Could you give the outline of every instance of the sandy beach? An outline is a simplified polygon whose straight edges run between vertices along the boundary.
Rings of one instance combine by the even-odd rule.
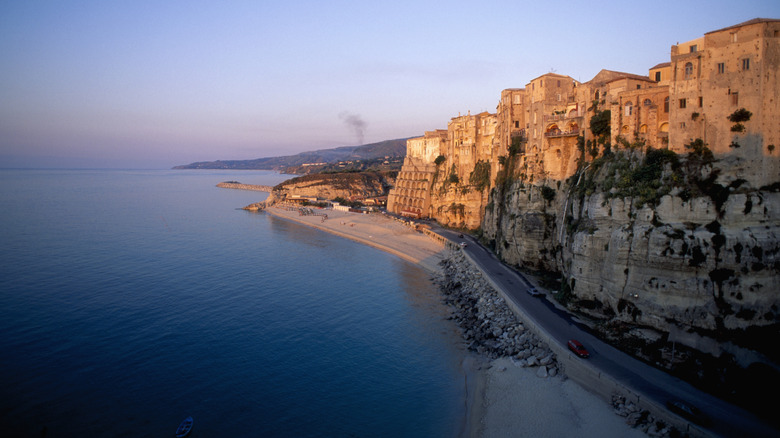
[[[469,358],[464,364],[467,384],[468,410],[463,437],[537,437],[560,436],[601,437],[644,437],[644,433],[627,425],[622,417],[616,415],[609,404],[561,375],[542,378],[536,376],[535,369],[516,366],[510,358],[502,358],[491,361],[479,358]],[[298,211],[269,206],[266,211],[275,216],[294,221],[372,246],[418,264],[432,273],[440,271],[438,262],[448,255],[444,245],[402,223],[383,214],[359,214],[327,210],[313,211],[328,215],[327,219],[317,215],[301,216]]]
[[[362,214],[329,210],[312,209],[315,213],[327,215],[327,219],[319,215],[300,215],[298,211],[293,209],[289,210],[282,207],[272,206],[265,210],[272,215],[294,221],[371,246],[390,253],[416,264],[433,273],[439,271],[438,263],[445,257],[445,249],[443,244],[415,230],[402,222],[380,213],[368,214]]]

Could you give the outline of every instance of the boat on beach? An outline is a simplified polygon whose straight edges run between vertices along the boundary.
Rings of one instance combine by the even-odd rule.
[[[186,418],[181,422],[176,431],[176,438],[182,438],[188,436],[192,429],[193,425],[193,419],[191,416]]]

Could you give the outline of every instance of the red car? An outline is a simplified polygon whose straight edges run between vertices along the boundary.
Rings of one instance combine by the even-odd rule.
[[[568,348],[578,356],[582,358],[589,358],[589,353],[585,347],[577,340],[568,340]]]

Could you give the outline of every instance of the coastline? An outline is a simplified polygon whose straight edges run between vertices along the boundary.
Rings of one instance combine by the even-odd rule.
[[[615,414],[611,406],[561,374],[554,377],[539,377],[533,369],[520,366],[508,356],[493,360],[469,352],[463,362],[465,415],[460,430],[460,437],[529,436],[563,436],[567,435],[613,437],[645,437],[645,433],[628,425],[623,418]],[[264,211],[283,220],[289,220],[365,244],[395,255],[420,266],[433,275],[443,272],[439,262],[447,257],[448,250],[443,244],[383,214],[360,214],[327,210],[328,218],[316,215],[299,215],[297,210],[269,205]]]
[[[322,216],[313,215],[305,216],[299,215],[298,210],[289,210],[275,206],[268,206],[264,211],[276,217],[296,222],[370,246],[395,255],[408,261],[419,265],[431,274],[440,273],[439,262],[446,257],[444,245],[432,239],[402,223],[382,214],[360,214],[327,210],[328,218],[323,220]]]

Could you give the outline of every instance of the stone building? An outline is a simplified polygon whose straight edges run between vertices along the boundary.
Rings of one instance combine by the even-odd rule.
[[[556,180],[564,179],[571,172],[576,149],[577,138],[583,125],[583,108],[578,105],[576,98],[576,88],[580,84],[571,77],[552,73],[548,73],[532,80],[526,86],[526,130],[528,141],[526,149],[526,162],[529,174],[536,175],[537,179],[546,180],[550,178]]]
[[[640,139],[644,140],[646,144],[655,148],[666,148],[668,144],[668,99],[669,95],[668,86],[656,86],[655,82],[641,77],[632,79],[626,78],[615,82],[623,82],[627,84],[622,90],[618,91],[615,100],[610,103],[611,117],[611,129],[612,143],[616,145],[618,136],[630,142]]]
[[[438,130],[408,141],[408,157],[388,204],[391,212],[432,217],[446,224],[456,224],[475,228],[480,226],[484,206],[500,167],[500,157],[507,157],[514,140],[522,180],[536,186],[564,180],[575,173],[580,158],[592,159],[584,150],[586,144],[593,144],[592,153],[600,153],[588,124],[597,111],[610,110],[610,143],[617,146],[622,138],[630,143],[641,139],[652,148],[668,148],[679,153],[688,153],[686,145],[699,137],[732,170],[731,180],[743,179],[755,187],[775,183],[780,175],[779,150],[775,150],[780,144],[780,90],[777,85],[780,72],[780,19],[757,19],[706,34],[692,41],[672,46],[671,61],[651,66],[647,76],[603,69],[587,83],[579,83],[569,76],[549,72],[532,80],[523,88],[509,88],[502,91],[495,114],[483,113],[452,118],[446,131]],[[475,192],[468,179],[480,161],[490,166],[490,188]],[[740,107],[749,110],[753,116],[738,127],[728,117]],[[440,154],[443,162],[438,166],[433,163]]]
[[[735,170],[733,178],[746,180],[755,187],[776,182],[780,171],[778,160],[780,152],[775,150],[780,144],[780,90],[777,85],[780,72],[780,19],[754,19],[737,25],[710,32],[695,40],[672,46],[671,53],[672,79],[670,83],[670,120],[669,147],[679,153],[687,152],[685,145],[698,138],[702,139],[717,157],[728,159]],[[728,117],[741,107],[753,114],[748,121],[732,122]]]
[[[491,170],[491,180],[494,180],[499,168],[499,161],[498,157],[506,155],[510,146],[514,140],[518,140],[518,153],[525,154],[526,124],[526,119],[525,100],[526,96],[525,89],[511,88],[502,91],[496,113],[497,124],[494,138],[493,139],[493,152],[490,158]]]
[[[498,156],[497,146],[494,142],[498,121],[496,114],[484,112],[475,115],[469,114],[452,118],[448,124],[446,148],[442,153],[444,160],[438,167],[438,176],[432,187],[431,216],[441,223],[455,227],[476,228],[480,226],[489,195],[489,186],[479,188],[472,179],[472,173],[479,167],[490,166],[491,157]]]
[[[656,82],[660,86],[668,86],[671,78],[671,62],[665,62],[656,65],[650,68],[648,78]]]
[[[479,114],[454,117],[448,124],[448,134],[447,149],[444,155],[447,157],[449,166],[454,165],[460,179],[466,178],[473,169],[475,161],[488,159],[492,155],[493,143],[497,125],[497,116],[483,111]]]
[[[431,187],[436,175],[436,167],[435,160],[446,149],[447,131],[443,130],[427,131],[424,136],[407,140],[407,154],[396,181],[396,185],[388,194],[387,210],[392,213],[416,218],[425,217],[430,217],[431,195]]]

